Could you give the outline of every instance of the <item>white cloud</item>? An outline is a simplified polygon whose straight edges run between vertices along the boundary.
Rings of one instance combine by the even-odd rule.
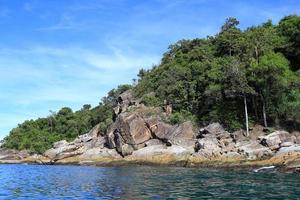
[[[123,79],[128,80],[135,77],[125,77],[136,73],[143,66],[150,66],[154,63],[158,63],[158,56],[148,55],[140,55],[136,53],[131,55],[127,55],[120,50],[114,49],[111,54],[104,54],[94,51],[78,48],[68,48],[64,49],[60,48],[44,47],[39,46],[26,49],[10,49],[0,50],[0,68],[2,72],[0,75],[2,88],[5,86],[9,88],[9,86],[20,87],[20,93],[14,94],[14,92],[6,91],[6,94],[0,94],[0,99],[6,98],[14,95],[18,98],[13,101],[19,104],[47,101],[56,101],[54,100],[64,101],[81,102],[89,98],[95,98],[97,95],[99,100],[101,96],[95,92],[95,88],[103,86],[109,87],[112,83],[119,84]],[[24,87],[28,90],[21,92]],[[18,60],[12,59],[18,57]]]
[[[108,53],[104,53],[94,50],[75,47],[60,48],[38,45],[24,49],[0,49],[0,101],[3,102],[0,106],[0,131],[6,130],[8,132],[13,127],[27,119],[35,118],[38,116],[43,117],[51,109],[55,110],[63,106],[69,106],[74,109],[78,109],[82,105],[86,103],[97,105],[102,97],[111,89],[119,84],[130,83],[138,71],[142,66],[149,66],[159,61],[159,56],[153,55],[148,55],[132,51],[126,53],[120,49],[112,48]]]

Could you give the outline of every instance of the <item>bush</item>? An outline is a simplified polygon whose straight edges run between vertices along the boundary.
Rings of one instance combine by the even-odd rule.
[[[174,125],[175,124],[184,123],[182,122],[190,121],[194,124],[195,124],[197,120],[196,116],[191,113],[187,111],[183,110],[183,111],[172,113],[167,120],[167,122]]]
[[[146,94],[148,95],[144,95],[142,98],[141,103],[145,104],[147,106],[151,106],[156,107],[154,106],[159,106],[160,102],[161,103],[160,99],[156,97],[157,96],[150,94]]]

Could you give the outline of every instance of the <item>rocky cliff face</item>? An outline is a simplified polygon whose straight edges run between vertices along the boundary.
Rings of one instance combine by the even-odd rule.
[[[161,116],[167,115],[162,109],[146,107],[132,98],[131,90],[119,95],[117,105],[114,110],[115,114],[114,121],[107,130],[105,134],[100,134],[99,126],[94,127],[90,132],[80,136],[71,142],[61,141],[54,143],[53,148],[46,151],[44,155],[38,155],[30,156],[28,153],[5,150],[0,151],[0,159],[4,162],[8,160],[17,160],[27,162],[52,163],[107,164],[142,163],[151,164],[177,164],[186,166],[201,165],[241,165],[245,164],[254,165],[261,165],[274,164],[279,165],[291,163],[300,163],[300,132],[287,133],[289,132],[279,130],[272,133],[268,133],[263,126],[255,126],[250,133],[250,137],[245,137],[242,130],[231,133],[227,132],[219,123],[214,123],[199,129],[195,128],[191,122],[185,122],[181,124],[173,125],[168,124],[163,121]]]

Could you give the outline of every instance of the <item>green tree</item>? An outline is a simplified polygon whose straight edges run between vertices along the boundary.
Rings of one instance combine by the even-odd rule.
[[[262,103],[262,108],[264,123],[266,127],[268,126],[267,119],[267,112],[272,116],[278,119],[278,100],[284,89],[288,87],[288,79],[291,74],[289,67],[289,61],[282,56],[281,54],[272,52],[261,57],[260,61],[259,63],[253,62],[250,69],[252,75],[250,79],[257,91],[256,92],[260,95]]]
[[[228,18],[224,24],[221,29],[221,32],[217,35],[216,40],[217,49],[219,53],[219,55],[228,55],[230,56],[237,55],[241,54],[241,50],[242,50],[241,46],[243,39],[241,30],[237,28],[237,25],[239,25],[239,21],[235,18]]]
[[[292,69],[295,71],[300,69],[300,16],[294,15],[284,17],[279,23],[278,28],[280,35],[284,36],[285,40],[285,41],[284,45],[280,48],[280,50],[290,61],[292,65]]]
[[[243,70],[242,65],[238,60],[238,59],[234,58],[233,60],[232,58],[228,66],[226,66],[225,73],[225,83],[226,93],[231,96],[235,98],[241,97],[243,98],[244,106],[245,117],[246,131],[247,136],[249,136],[249,122],[247,100],[247,96],[255,95],[255,91],[248,84],[248,82],[245,74],[245,70]]]

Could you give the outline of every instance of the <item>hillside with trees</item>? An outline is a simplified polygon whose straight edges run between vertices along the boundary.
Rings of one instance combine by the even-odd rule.
[[[289,16],[282,19],[278,25],[274,25],[269,21],[258,26],[250,27],[243,31],[238,28],[239,22],[234,18],[228,18],[216,36],[203,39],[182,40],[170,46],[168,51],[164,54],[160,65],[154,67],[150,70],[139,70],[139,82],[134,89],[137,96],[143,98],[146,105],[154,105],[167,99],[174,107],[175,115],[187,115],[181,119],[194,116],[198,123],[209,123],[213,121],[219,121],[229,129],[245,128],[245,112],[246,108],[250,125],[257,123],[267,126],[279,126],[290,121],[289,125],[296,125],[300,118],[300,93],[299,86],[300,82],[299,59],[300,29],[300,16]]]
[[[242,128],[247,130],[255,124],[261,124],[267,127],[284,127],[290,129],[299,128],[300,118],[300,16],[286,16],[275,25],[270,21],[257,26],[252,26],[243,31],[239,27],[239,21],[233,17],[227,19],[217,35],[205,38],[189,40],[181,40],[174,44],[169,46],[168,50],[163,56],[159,64],[148,70],[141,69],[138,74],[139,78],[137,84],[120,86],[116,89],[109,92],[99,105],[92,109],[90,105],[84,105],[81,110],[74,112],[69,108],[65,107],[47,117],[34,120],[27,121],[12,130],[5,140],[4,147],[21,150],[28,149],[32,152],[41,153],[50,148],[53,142],[64,139],[71,140],[77,136],[86,132],[99,123],[103,134],[112,121],[113,116],[112,108],[119,94],[132,88],[136,97],[141,99],[146,106],[160,106],[165,102],[172,105],[173,111],[169,121],[173,123],[179,123],[186,120],[192,120],[196,126],[206,125],[212,122],[220,122],[229,130],[234,130]]]

